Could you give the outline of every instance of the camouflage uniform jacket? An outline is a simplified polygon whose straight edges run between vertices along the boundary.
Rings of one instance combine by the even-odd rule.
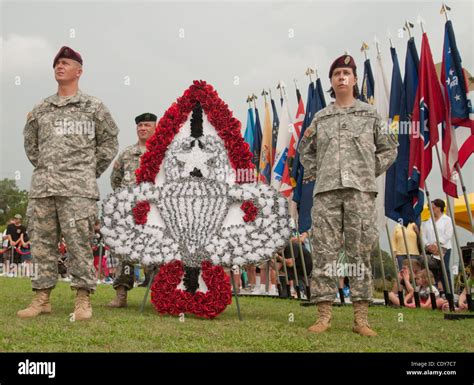
[[[120,154],[114,164],[113,169],[111,176],[111,185],[113,190],[121,187],[126,186],[134,185],[136,181],[136,177],[135,170],[139,168],[140,164],[140,159],[146,149],[141,147],[137,143],[124,149]]]
[[[348,108],[339,108],[333,103],[317,113],[300,142],[299,149],[301,162],[305,169],[305,178],[316,178],[313,195],[327,191],[349,188],[353,188],[363,192],[377,192],[376,177],[384,173],[395,160],[397,153],[397,143],[393,135],[383,128],[387,127],[374,107],[366,103],[356,100],[355,104]]]
[[[29,196],[31,198],[42,198],[52,196],[81,197],[99,199],[99,192],[96,179],[106,170],[118,151],[118,129],[108,109],[99,99],[85,94],[78,90],[75,96],[67,97],[61,97],[56,94],[45,99],[37,105],[33,109],[28,115],[24,131],[24,145],[26,154],[34,167]]]

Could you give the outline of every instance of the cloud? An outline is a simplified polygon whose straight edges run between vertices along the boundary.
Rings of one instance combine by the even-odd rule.
[[[34,36],[23,36],[16,34],[10,34],[5,38],[0,35],[0,50],[2,59],[0,66],[0,72],[5,73],[24,74],[27,72],[34,72],[51,70],[52,63],[52,59],[55,55],[55,51],[50,43],[42,37]]]

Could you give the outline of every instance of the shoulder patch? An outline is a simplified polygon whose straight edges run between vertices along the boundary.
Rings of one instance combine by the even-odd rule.
[[[311,128],[311,126],[309,127],[305,130],[305,132],[303,136],[306,138],[314,134],[314,129]]]

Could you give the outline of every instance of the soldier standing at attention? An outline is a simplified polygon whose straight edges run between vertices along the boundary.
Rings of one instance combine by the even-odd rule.
[[[326,108],[318,112],[302,138],[299,148],[302,163],[305,169],[305,175],[316,178],[313,195],[312,222],[314,226],[313,247],[315,265],[312,274],[312,298],[318,307],[318,318],[315,324],[309,328],[309,332],[320,333],[330,328],[332,306],[337,289],[336,285],[337,271],[330,271],[337,258],[339,250],[344,246],[349,264],[355,264],[359,273],[351,278],[351,294],[354,310],[354,320],[353,331],[364,336],[374,336],[378,335],[368,325],[368,307],[372,299],[372,281],[370,259],[370,253],[378,236],[375,201],[377,192],[375,178],[385,172],[395,159],[397,152],[397,144],[393,136],[383,128],[387,126],[374,107],[358,100],[356,65],[352,57],[348,55],[343,55],[335,60],[330,68],[331,96],[336,100]]]
[[[146,149],[146,142],[155,132],[157,116],[151,113],[144,113],[135,118],[138,142],[126,148],[118,157],[114,164],[111,176],[111,185],[114,190],[126,186],[134,185],[136,180],[135,170],[139,168],[140,164],[140,159]],[[122,256],[118,270],[118,275],[114,281],[113,286],[116,291],[116,297],[107,306],[114,308],[127,307],[127,291],[132,289],[134,285],[134,264],[123,261]],[[150,273],[147,269],[146,276],[149,276]]]
[[[58,276],[58,250],[59,234],[63,233],[69,253],[69,272],[71,276],[71,288],[76,290],[75,308],[73,314],[73,320],[86,320],[92,318],[92,309],[89,295],[95,291],[96,281],[93,263],[93,255],[90,243],[94,235],[94,223],[98,214],[96,201],[100,198],[96,179],[106,170],[118,151],[118,129],[107,107],[98,99],[83,93],[79,90],[78,83],[83,71],[81,55],[68,47],[62,47],[54,59],[53,66],[58,88],[57,93],[43,100],[28,114],[24,132],[24,145],[27,156],[34,167],[29,194],[29,202],[27,210],[28,226],[30,232],[33,262],[38,264],[39,276],[32,278],[32,287],[36,294],[29,306],[16,314],[21,318],[29,318],[51,312],[50,293],[56,284]]]

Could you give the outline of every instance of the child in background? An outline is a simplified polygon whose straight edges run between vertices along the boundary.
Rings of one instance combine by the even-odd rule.
[[[415,275],[415,279],[419,293],[420,300],[420,304],[421,308],[426,308],[430,309],[432,308],[428,275],[428,273],[432,283],[434,281],[434,277],[431,271],[421,270]],[[438,309],[441,309],[445,301],[440,297],[440,293],[436,287],[432,285],[431,289],[434,294],[436,298],[436,305]],[[409,307],[415,307],[414,306]]]
[[[415,291],[411,283],[411,280],[409,266],[409,260],[405,259],[402,263],[402,269],[400,270],[398,275],[399,283],[404,293],[404,302],[407,307],[412,307],[414,292]],[[389,294],[389,298],[392,304],[396,306],[400,306],[400,302],[398,296],[398,286],[396,282],[394,282],[392,290]],[[421,264],[416,260],[412,260],[413,273],[416,275],[421,269]]]

